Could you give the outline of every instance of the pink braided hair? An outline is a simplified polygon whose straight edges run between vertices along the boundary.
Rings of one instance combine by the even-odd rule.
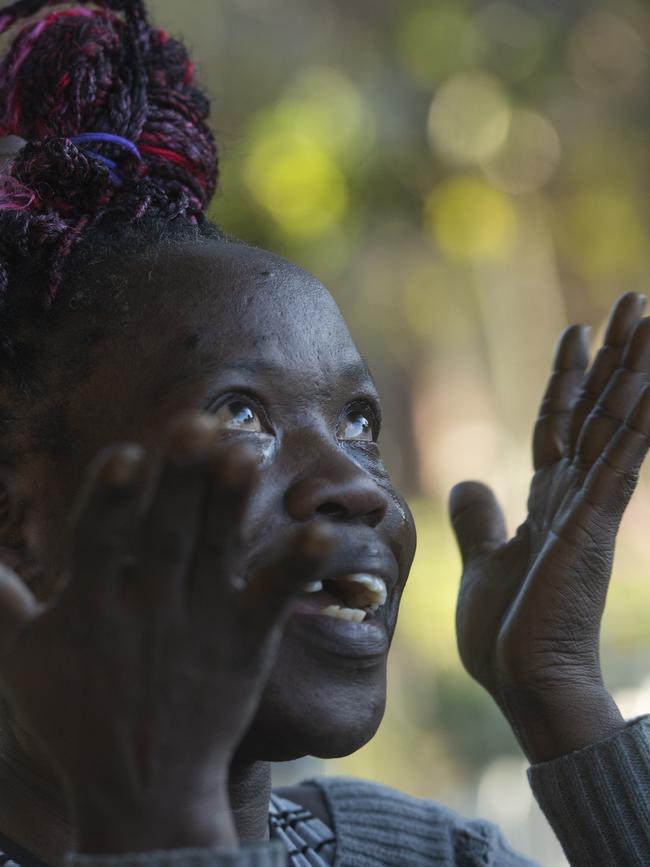
[[[132,224],[149,215],[200,223],[217,183],[217,150],[206,121],[210,104],[194,83],[194,68],[183,44],[149,25],[143,0],[80,0],[78,7],[51,11],[43,18],[23,25],[0,63],[0,136],[18,136],[28,141],[0,176],[0,301],[11,291],[13,266],[22,256],[41,256],[48,275],[45,305],[50,307],[60,290],[66,258],[89,230],[111,215]],[[0,10],[0,35],[17,23],[65,0],[19,0]]]

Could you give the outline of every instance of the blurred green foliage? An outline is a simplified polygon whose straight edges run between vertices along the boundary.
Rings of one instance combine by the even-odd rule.
[[[338,770],[374,777],[417,793],[445,797],[475,780],[496,754],[517,753],[515,744],[491,703],[462,671],[455,650],[453,617],[459,567],[443,505],[451,483],[475,475],[494,485],[513,525],[522,519],[529,475],[529,435],[556,335],[571,320],[593,324],[595,344],[609,305],[621,290],[645,288],[650,264],[648,199],[650,120],[648,105],[650,14],[642,0],[547,0],[436,0],[358,0],[193,0],[192,4],[150,0],[159,20],[193,44],[201,75],[213,93],[213,121],[221,146],[223,180],[211,213],[227,230],[303,264],[332,289],[383,390],[386,418],[383,443],[387,463],[412,500],[421,539],[392,657],[389,710],[380,734],[358,754],[335,764]],[[650,502],[645,480],[624,522],[605,626],[604,658],[612,688],[635,688],[645,676],[643,657],[650,644]]]

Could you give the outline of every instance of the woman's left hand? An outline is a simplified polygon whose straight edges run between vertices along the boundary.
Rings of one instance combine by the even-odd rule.
[[[492,694],[506,716],[531,762],[549,760],[610,736],[625,724],[603,682],[599,656],[600,626],[610,579],[617,529],[637,482],[639,471],[650,441],[650,318],[640,319],[645,299],[631,292],[621,297],[613,309],[603,346],[587,374],[588,353],[586,329],[571,325],[560,337],[551,376],[533,435],[534,473],[528,503],[528,515],[514,537],[508,540],[503,515],[490,489],[476,481],[455,485],[450,494],[450,514],[463,559],[463,571],[457,609],[457,632],[460,655],[468,672]]]

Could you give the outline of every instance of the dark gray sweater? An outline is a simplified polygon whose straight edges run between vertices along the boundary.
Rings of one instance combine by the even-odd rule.
[[[607,740],[547,763],[534,766],[528,771],[534,794],[562,845],[571,865],[582,867],[650,867],[650,715],[630,723],[624,730]],[[417,799],[383,786],[345,778],[320,778],[313,781],[320,788],[328,804],[337,838],[336,867],[428,867],[435,865],[459,867],[528,867],[534,863],[510,849],[495,826],[483,820],[467,820],[441,805],[427,800]]]
[[[577,752],[531,768],[528,776],[536,797],[574,867],[650,867],[650,715],[634,721],[615,736]],[[320,789],[328,806],[337,840],[335,867],[517,867],[529,867],[534,863],[510,849],[495,826],[483,820],[467,820],[436,802],[415,798],[387,787],[350,778],[333,777],[307,781]],[[286,855],[276,840],[227,853],[214,850],[182,850],[133,856],[69,857],[69,867],[264,867],[285,867]]]

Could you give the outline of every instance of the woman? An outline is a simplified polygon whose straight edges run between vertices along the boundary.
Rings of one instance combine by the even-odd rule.
[[[1,488],[0,678],[3,700],[0,764],[0,849],[17,864],[196,863],[258,865],[291,864],[525,864],[488,823],[466,821],[438,805],[357,780],[319,779],[271,796],[270,763],[304,755],[345,756],[372,737],[383,715],[387,652],[416,543],[412,516],[383,468],[376,443],[381,418],[375,388],[330,295],[313,277],[280,258],[224,236],[202,216],[216,183],[216,151],[205,121],[208,103],[194,85],[192,65],[181,44],[149,26],[140,0],[107,0],[97,8],[56,9],[19,30],[0,69],[4,106],[0,129],[7,158],[0,208],[0,291],[2,295],[0,423]],[[458,614],[459,645],[465,666],[495,697],[531,761],[534,790],[574,864],[644,864],[650,856],[648,789],[650,762],[646,719],[627,726],[601,681],[598,636],[618,522],[633,489],[650,434],[650,320],[641,319],[643,299],[627,294],[615,307],[603,349],[586,377],[586,331],[574,326],[562,335],[534,438],[535,472],[527,519],[510,542],[492,493],[475,482],[453,490],[450,509],[465,563]],[[23,0],[0,9],[0,33],[57,1]]]

